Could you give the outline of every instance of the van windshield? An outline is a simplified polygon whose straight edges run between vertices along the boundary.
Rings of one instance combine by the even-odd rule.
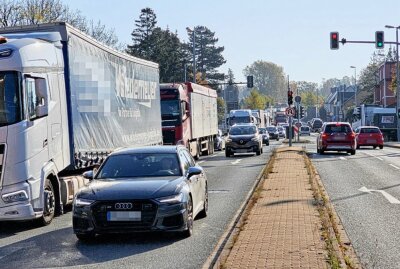
[[[21,86],[19,76],[17,72],[11,71],[0,71],[0,126],[5,126],[13,124],[18,122],[22,120],[22,116],[21,93]]]

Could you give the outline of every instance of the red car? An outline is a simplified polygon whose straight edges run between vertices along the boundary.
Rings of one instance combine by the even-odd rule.
[[[320,133],[317,138],[317,152],[320,154],[324,154],[325,151],[345,151],[353,156],[356,152],[356,141],[355,136],[356,136],[348,122],[328,122],[323,124],[322,129]]]
[[[361,126],[356,129],[356,134],[357,150],[358,148],[359,150],[360,146],[372,146],[374,149],[378,147],[383,150],[383,146],[384,140],[383,135],[378,127],[372,126]]]

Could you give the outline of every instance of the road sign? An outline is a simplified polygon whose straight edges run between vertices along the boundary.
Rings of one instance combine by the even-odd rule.
[[[299,128],[303,125],[299,122],[296,122],[295,125],[295,126]]]
[[[295,108],[293,107],[287,107],[285,111],[285,114],[288,116],[294,116],[295,114]]]
[[[301,96],[296,96],[295,99],[296,102],[299,103],[301,102]]]

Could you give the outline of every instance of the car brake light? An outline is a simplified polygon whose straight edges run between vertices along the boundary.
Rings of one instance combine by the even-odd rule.
[[[354,132],[352,132],[351,134],[350,132],[350,137],[352,138],[356,138],[354,137],[356,136]]]
[[[327,138],[328,135],[325,133],[323,133],[322,136],[322,138]]]

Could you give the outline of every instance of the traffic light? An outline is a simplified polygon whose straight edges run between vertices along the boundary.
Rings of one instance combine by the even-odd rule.
[[[375,45],[377,49],[383,49],[384,47],[384,32],[382,31],[376,31],[375,34]]]
[[[247,76],[247,88],[253,88],[253,76]]]
[[[304,118],[305,114],[304,107],[302,106],[300,106],[300,118]]]
[[[361,107],[355,107],[353,113],[354,116],[358,119],[362,118],[361,117]]]
[[[333,49],[338,49],[339,47],[339,33],[337,32],[331,32],[330,35],[330,48]]]
[[[293,93],[290,89],[288,92],[288,104],[290,107],[293,103]]]

